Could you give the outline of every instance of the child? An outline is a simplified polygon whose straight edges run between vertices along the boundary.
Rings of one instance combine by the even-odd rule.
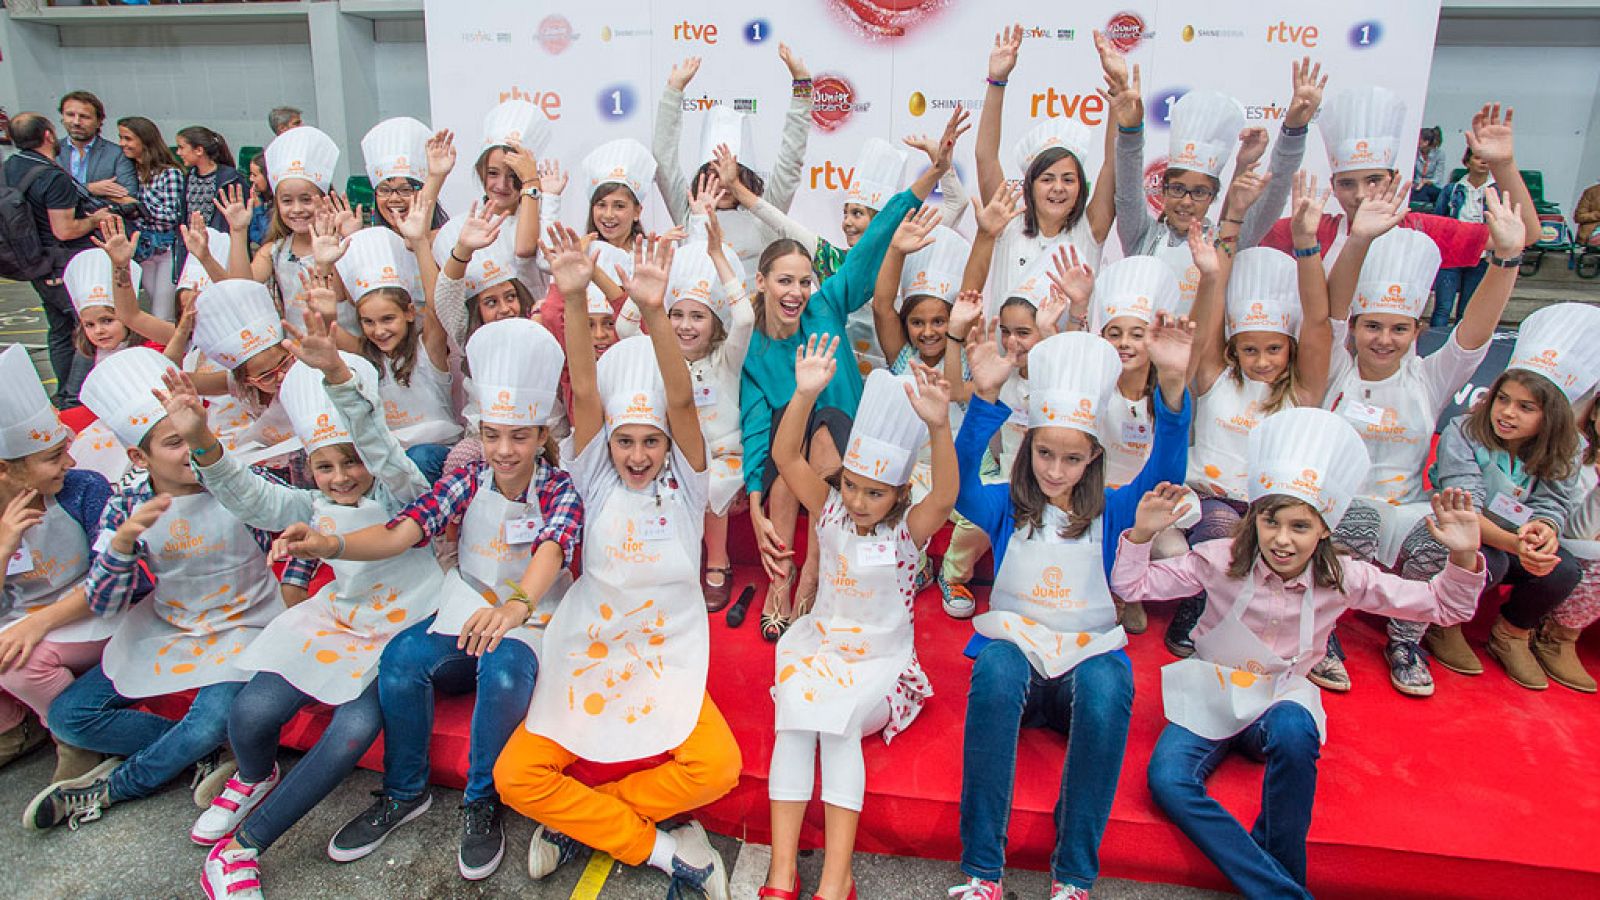
[[[1581,431],[1584,441],[1579,478],[1580,489],[1577,506],[1569,517],[1562,538],[1562,546],[1576,557],[1582,570],[1580,584],[1543,622],[1533,637],[1532,651],[1552,681],[1579,692],[1596,693],[1597,681],[1584,667],[1576,652],[1576,643],[1583,630],[1600,617],[1600,476],[1600,404],[1591,400],[1581,419]]]
[[[139,235],[136,231],[131,239],[122,235],[121,217],[111,216],[102,221],[102,234],[115,234],[114,243],[104,243],[99,247],[79,251],[66,265],[62,279],[77,313],[78,323],[75,342],[78,353],[98,362],[112,353],[140,343],[141,337],[118,319],[113,294],[119,291],[135,296],[137,277],[132,251]],[[106,246],[116,250],[116,256],[107,251]]]
[[[881,730],[885,744],[911,724],[933,691],[914,653],[913,582],[922,548],[949,517],[956,497],[955,454],[949,427],[950,403],[942,375],[919,364],[907,378],[876,370],[867,380],[843,469],[831,483],[813,471],[801,453],[801,433],[818,393],[831,381],[839,339],[812,336],[796,364],[796,394],[779,427],[773,451],[782,475],[818,525],[822,574],[816,606],[778,642],[774,694],[777,732],[769,773],[774,854],[758,897],[799,900],[798,851],[802,821],[813,792],[815,762],[820,755],[826,825],[826,855],[816,897],[856,897],[851,860],[865,787],[861,739]],[[913,505],[909,483],[920,445],[934,443],[935,490]]]
[[[208,286],[195,298],[194,345],[224,371],[214,374],[193,376],[197,389],[204,395],[225,395],[237,401],[250,424],[239,436],[236,452],[250,451],[253,461],[260,462],[298,486],[312,484],[304,472],[304,452],[291,444],[294,434],[276,396],[282,380],[294,359],[281,345],[283,316],[264,285],[245,279],[228,279]],[[267,460],[258,459],[264,451],[272,455]],[[319,311],[326,317],[331,311]]]
[[[634,139],[622,138],[599,145],[585,157],[581,165],[589,182],[588,213],[584,234],[595,234],[599,240],[630,252],[636,240],[644,234],[641,219],[646,192],[656,175],[656,161],[649,149]]]
[[[437,197],[454,162],[454,149],[449,130],[434,133],[424,124],[410,117],[396,117],[379,122],[362,137],[361,148],[368,178],[374,190],[374,209],[383,225],[395,233],[403,235],[402,224],[416,207],[420,207],[427,239],[431,240],[433,233],[447,218],[437,203]]]
[[[1157,804],[1245,896],[1310,897],[1306,889],[1306,835],[1311,823],[1318,759],[1326,731],[1319,690],[1305,677],[1321,654],[1336,619],[1348,608],[1450,624],[1469,619],[1485,580],[1476,519],[1463,491],[1443,491],[1432,499],[1431,533],[1449,548],[1450,565],[1429,583],[1407,581],[1335,552],[1331,531],[1366,475],[1367,457],[1361,440],[1341,418],[1313,407],[1271,415],[1250,436],[1250,508],[1232,540],[1203,543],[1181,558],[1150,562],[1149,541],[1182,513],[1180,489],[1166,483],[1143,495],[1134,525],[1122,535],[1112,576],[1113,588],[1130,600],[1153,602],[1206,592],[1210,600],[1195,633],[1195,655],[1162,668],[1163,703],[1168,722],[1150,760],[1148,779]],[[1231,748],[1266,761],[1260,817],[1249,832],[1205,791],[1205,781]]]
[[[247,208],[250,214],[247,231],[250,248],[257,248],[264,243],[274,217],[275,203],[270,183],[266,173],[266,162],[264,154],[258,153],[249,161],[249,194]]]
[[[1135,502],[1145,488],[1183,471],[1190,412],[1183,383],[1188,365],[1191,330],[1186,320],[1159,315],[1146,344],[1158,373],[1155,448],[1140,477],[1117,491],[1105,491],[1101,418],[1122,370],[1116,351],[1100,337],[1082,333],[1059,334],[1042,341],[1028,353],[1032,372],[1028,427],[1008,483],[984,483],[979,473],[988,443],[1012,411],[997,399],[1016,361],[1001,353],[992,321],[969,349],[974,396],[955,444],[961,479],[956,509],[986,531],[995,550],[996,575],[988,612],[975,618],[975,659],[963,733],[963,784],[960,813],[961,871],[970,880],[950,890],[959,900],[1000,900],[1019,728],[1046,727],[1068,734],[1067,759],[1057,811],[1056,849],[1052,856],[1052,899],[1074,900],[1088,896],[1099,873],[1099,842],[1108,821],[1121,767],[1135,686],[1108,579],[1114,547],[1108,539],[1131,520]]]
[[[449,473],[391,520],[350,533],[326,534],[301,527],[286,537],[285,550],[298,556],[357,561],[388,560],[425,544],[455,524],[460,530],[459,566],[446,572],[439,612],[391,638],[379,661],[379,691],[385,734],[383,790],[372,805],[344,825],[327,846],[330,859],[348,863],[373,853],[394,829],[424,814],[432,806],[427,784],[435,689],[456,693],[475,692],[457,871],[468,880],[486,879],[497,869],[505,853],[501,803],[493,781],[493,765],[527,709],[538,673],[541,630],[571,581],[566,572],[584,525],[584,509],[568,475],[543,455],[563,358],[552,337],[539,325],[519,318],[488,324],[476,332],[466,347],[479,409],[485,459]]]
[[[146,469],[145,477],[122,489],[108,504],[100,527],[109,542],[93,563],[87,587],[90,609],[101,617],[126,611],[105,649],[102,665],[82,675],[51,707],[52,726],[70,743],[117,757],[80,778],[54,784],[37,795],[24,813],[24,825],[36,831],[94,820],[113,804],[151,795],[188,766],[205,761],[197,773],[196,803],[205,807],[231,772],[211,759],[224,742],[229,708],[250,675],[239,666],[240,655],[279,612],[303,599],[313,568],[302,564],[285,569],[281,586],[267,563],[271,534],[245,525],[208,493],[192,471],[190,449],[154,394],[173,365],[153,349],[130,348],[103,360],[84,383],[85,404],[115,429],[135,465]],[[133,708],[141,699],[199,689],[185,715],[178,722]],[[147,598],[132,605],[140,569],[147,568],[157,585]]]
[[[275,284],[284,312],[284,320],[303,330],[308,302],[300,276],[313,273],[313,224],[319,212],[327,209],[334,171],[339,161],[339,149],[330,137],[316,128],[303,125],[280,134],[264,150],[269,182],[274,197],[273,220],[266,238],[249,263],[249,277],[257,282]],[[346,205],[340,210],[335,227],[346,238],[360,227],[359,216]],[[248,247],[248,214],[240,222],[223,207],[228,216],[232,243]],[[234,277],[244,277],[235,270]]]
[[[565,302],[573,397],[574,480],[588,510],[582,576],[569,591],[546,629],[542,651],[546,669],[535,688],[525,726],[511,737],[495,767],[495,781],[507,803],[538,823],[529,851],[529,876],[541,880],[588,845],[634,867],[647,862],[672,877],[671,896],[691,889],[713,900],[728,899],[727,872],[698,822],[669,832],[656,823],[701,807],[731,791],[740,776],[740,753],[732,732],[705,690],[709,658],[709,626],[695,566],[707,500],[707,465],[689,373],[662,305],[674,253],[670,241],[639,241],[633,276],[622,284],[641,309],[649,335],[619,341],[596,366],[580,321],[591,264],[570,228],[552,229],[544,252]],[[642,760],[670,751],[672,760],[593,789],[565,773],[579,759],[606,762]]]

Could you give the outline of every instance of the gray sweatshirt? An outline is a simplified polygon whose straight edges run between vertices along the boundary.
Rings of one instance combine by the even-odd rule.
[[[1514,531],[1517,527],[1488,511],[1485,481],[1475,451],[1489,452],[1485,447],[1465,434],[1463,426],[1469,415],[1463,414],[1452,420],[1440,434],[1436,461],[1429,473],[1435,489],[1460,488],[1469,492],[1480,512],[1503,527]],[[1563,480],[1533,479],[1528,496],[1520,501],[1532,511],[1530,519],[1542,519],[1552,524],[1558,534],[1562,532],[1580,497],[1579,478],[1582,467],[1575,459],[1573,473]]]

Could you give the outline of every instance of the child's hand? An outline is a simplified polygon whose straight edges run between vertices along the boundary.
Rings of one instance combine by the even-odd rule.
[[[791,50],[788,45],[780,42],[779,47],[779,56],[789,70],[792,80],[800,81],[810,79],[810,74],[802,59]]]
[[[313,219],[311,226],[313,259],[317,267],[326,271],[335,265],[348,249],[350,238],[342,234],[339,224],[339,218],[337,213],[332,216],[319,216]]]
[[[707,241],[708,251],[714,258],[720,256],[725,258],[724,243],[724,235],[717,212],[717,200],[727,192],[719,189],[705,209],[705,233]]]
[[[1064,291],[1052,280],[1052,285],[1036,311],[1035,320],[1041,340],[1061,333],[1061,321],[1066,315],[1070,300]]]
[[[566,297],[583,297],[593,276],[594,263],[576,234],[570,227],[557,223],[547,229],[547,241],[541,248],[555,278],[559,290]]]
[[[719,144],[714,150],[714,157],[712,162],[713,170],[722,184],[731,188],[739,179],[739,165],[736,157],[726,144]]]
[[[135,231],[131,236],[126,235],[123,220],[120,216],[112,215],[102,219],[99,227],[100,237],[91,237],[92,242],[106,252],[112,263],[113,272],[126,269],[132,261],[136,244],[140,233]]]
[[[635,265],[631,276],[619,266],[617,273],[619,284],[642,311],[662,310],[669,276],[676,246],[670,239],[651,237],[635,241],[634,253]]]
[[[433,217],[433,210],[425,206],[419,193],[414,198],[406,214],[397,224],[398,233],[404,238],[408,245],[414,246],[428,240]]]
[[[968,123],[971,114],[959,102],[947,121],[932,157],[932,167],[942,175],[949,170],[953,162],[953,153],[956,143],[971,127]]]
[[[697,73],[702,61],[700,57],[692,56],[686,58],[683,62],[673,65],[669,73],[668,82],[669,87],[681,92],[688,86]]]
[[[524,186],[531,186],[538,177],[538,162],[533,153],[521,146],[519,141],[509,140],[505,146],[504,157],[507,166],[516,177],[519,183]]]
[[[1147,331],[1145,344],[1148,357],[1159,373],[1179,373],[1186,372],[1193,346],[1195,323],[1185,317],[1175,317],[1166,312],[1159,312]]]
[[[188,292],[180,302],[180,308],[178,318],[173,332],[166,345],[168,350],[176,355],[175,364],[181,364],[182,355],[186,351],[192,336],[195,319],[195,311],[194,292]]]
[[[1285,125],[1289,127],[1304,127],[1310,123],[1321,104],[1328,77],[1322,73],[1320,62],[1313,64],[1308,55],[1302,61],[1292,62],[1293,93],[1285,119]]]
[[[456,248],[465,252],[457,254],[458,258],[463,256],[470,259],[472,253],[491,245],[498,239],[500,228],[507,216],[493,213],[486,205],[481,210],[475,201],[458,234]]]
[[[429,178],[443,178],[451,172],[456,162],[456,149],[453,142],[453,132],[448,129],[440,129],[425,142],[425,150],[427,161],[427,170]]]
[[[1518,531],[1519,544],[1518,553],[1519,560],[1527,571],[1537,577],[1548,575],[1559,563],[1559,537],[1549,523],[1542,520],[1533,520],[1523,525]]]
[[[837,369],[836,351],[839,345],[839,338],[835,336],[811,334],[801,348],[797,350],[795,368],[796,394],[815,398],[831,381]]]
[[[1071,311],[1077,318],[1085,318],[1088,310],[1088,304],[1093,292],[1095,275],[1091,267],[1081,261],[1073,245],[1063,244],[1052,253],[1052,268],[1048,275],[1053,288],[1064,294]]]
[[[526,611],[522,605],[527,601],[514,601],[493,607],[483,607],[472,613],[462,626],[456,647],[471,656],[477,657],[494,651],[507,633],[524,624],[527,618],[531,617],[531,606]]]
[[[361,228],[364,210],[359,204],[352,207],[346,195],[330,190],[327,197],[334,216],[334,226],[340,236],[349,237]]]
[[[1244,128],[1239,135],[1240,144],[1236,157],[1235,166],[1236,170],[1246,168],[1258,162],[1264,155],[1269,143],[1269,138],[1266,129],[1258,126]]]
[[[1433,514],[1424,520],[1429,533],[1454,556],[1469,554],[1476,555],[1480,546],[1481,538],[1478,516],[1469,493],[1459,488],[1448,488],[1434,494],[1431,500]]]
[[[540,161],[538,166],[539,180],[539,185],[541,192],[553,196],[560,196],[564,191],[568,182],[568,175],[562,168],[558,159],[553,158]]]
[[[981,319],[983,311],[983,295],[980,290],[968,290],[960,291],[948,317],[947,334],[954,336],[958,342],[966,340],[971,332],[973,325]]]
[[[937,206],[924,205],[918,209],[908,211],[905,217],[898,226],[891,240],[891,246],[905,257],[933,244],[932,232],[940,223],[942,212]]]
[[[711,215],[726,192],[719,177],[714,169],[708,169],[698,180],[689,203],[691,211],[701,215]]]
[[[981,322],[968,339],[967,358],[973,392],[992,402],[997,398],[1000,388],[1017,368],[1017,362],[1005,354],[998,340],[999,321],[997,317],[985,323]]]
[[[1183,486],[1162,482],[1143,496],[1137,506],[1135,523],[1128,533],[1129,541],[1140,544],[1148,543],[1157,534],[1171,527],[1189,511],[1190,505],[1186,498],[1187,494]]]
[[[302,287],[302,295],[309,311],[313,311],[330,320],[336,319],[338,303],[337,293],[334,287],[334,276],[330,274],[319,274],[302,270],[299,274]]]
[[[1201,275],[1215,277],[1220,271],[1220,261],[1215,244],[1206,238],[1202,223],[1196,219],[1191,221],[1188,233],[1188,244],[1194,264]]]
[[[139,539],[171,507],[173,497],[169,494],[161,493],[135,507],[124,522],[116,530],[112,539],[112,547],[125,554],[131,554],[136,547]]]
[[[1295,247],[1299,249],[1310,248],[1318,243],[1318,230],[1331,190],[1318,193],[1315,174],[1303,169],[1296,172],[1292,193],[1291,231]]]
[[[1514,137],[1512,123],[1513,109],[1506,106],[1502,119],[1500,103],[1487,104],[1473,117],[1470,128],[1464,135],[1467,144],[1473,155],[1492,168],[1498,165],[1511,163],[1514,157]]]
[[[911,366],[915,384],[907,383],[905,389],[916,414],[931,430],[941,425],[948,427],[950,400],[949,385],[942,373],[919,362],[914,361]]]
[[[231,232],[247,231],[250,223],[255,198],[251,196],[247,197],[242,185],[234,184],[216,194],[215,206],[225,219]]]
[[[1255,170],[1256,164],[1252,164],[1236,171],[1227,193],[1225,216],[1229,218],[1242,219],[1247,212],[1261,196],[1272,178],[1272,173],[1258,174]]]
[[[1387,187],[1372,195],[1362,198],[1351,220],[1350,236],[1371,240],[1380,236],[1399,224],[1409,209],[1407,201],[1410,191],[1409,183],[1402,186],[1398,176],[1390,179]]]
[[[1504,200],[1497,187],[1491,187],[1484,191],[1484,220],[1490,231],[1496,255],[1503,259],[1509,259],[1521,253],[1525,248],[1526,232],[1521,217],[1521,205]]]
[[[202,217],[199,212],[193,212],[187,224],[180,224],[179,229],[181,238],[187,251],[190,255],[202,260],[210,255],[209,244],[209,232]]]
[[[175,430],[192,450],[206,449],[212,440],[205,407],[188,373],[172,367],[163,372],[162,379],[165,390],[153,389],[153,395],[162,405]]]
[[[26,531],[42,521],[45,511],[42,507],[36,508],[31,506],[39,491],[32,489],[25,489],[10,500],[0,518],[0,549],[7,559],[16,552]]]
[[[1017,63],[1023,35],[1020,23],[1006,28],[996,35],[988,63],[988,78],[995,81],[1006,81]]]
[[[337,536],[322,534],[303,522],[295,522],[284,529],[273,543],[268,556],[269,563],[275,563],[287,560],[291,557],[306,559],[329,559],[340,549],[341,543]]]
[[[298,360],[321,371],[328,382],[343,383],[348,377],[341,377],[347,369],[333,336],[330,321],[314,309],[307,311],[305,317],[305,332],[300,331],[287,321],[283,322],[286,338],[280,345]]]
[[[1003,232],[1010,221],[1023,212],[1024,207],[1019,204],[1021,188],[1003,181],[997,188],[994,194],[986,204],[980,204],[977,197],[972,198],[975,219],[981,233],[996,238]]]

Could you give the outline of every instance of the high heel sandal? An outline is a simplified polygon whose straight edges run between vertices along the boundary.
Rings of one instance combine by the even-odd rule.
[[[790,617],[784,615],[776,610],[787,604],[796,573],[795,566],[791,563],[787,566],[784,576],[778,581],[769,581],[768,590],[768,599],[773,601],[775,593],[774,610],[770,612],[763,610],[760,623],[760,633],[763,639],[770,643],[779,640],[791,623]]]
[[[845,900],[857,900],[856,884],[852,878],[848,893]],[[826,900],[823,896],[819,894],[813,894],[812,900]]]
[[[796,871],[792,889],[786,890],[765,886],[759,889],[757,895],[758,900],[765,898],[772,898],[772,900],[798,900],[801,888],[799,875]]]

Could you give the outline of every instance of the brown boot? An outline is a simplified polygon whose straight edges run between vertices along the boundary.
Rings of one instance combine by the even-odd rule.
[[[1429,653],[1445,668],[1462,675],[1474,676],[1483,674],[1484,666],[1470,646],[1462,633],[1460,625],[1445,627],[1433,626],[1426,632],[1423,642]]]
[[[1530,648],[1530,636],[1526,634],[1519,636],[1513,633],[1513,627],[1502,616],[1495,621],[1486,648],[1490,656],[1502,665],[1511,679],[1519,685],[1532,690],[1544,690],[1548,688],[1548,680],[1543,669]]]
[[[1586,693],[1597,693],[1597,681],[1583,667],[1576,651],[1575,644],[1582,630],[1559,625],[1547,617],[1532,637],[1531,649],[1534,655],[1552,681],[1573,690]]]
[[[55,770],[51,778],[51,783],[55,783],[78,778],[101,764],[106,757],[102,754],[76,747],[56,740],[57,760]]]
[[[1124,603],[1120,610],[1120,622],[1126,633],[1136,635],[1144,633],[1148,627],[1148,618],[1142,603]]]
[[[49,734],[32,711],[26,711],[23,719],[18,724],[0,735],[0,768],[25,756],[45,741]]]

